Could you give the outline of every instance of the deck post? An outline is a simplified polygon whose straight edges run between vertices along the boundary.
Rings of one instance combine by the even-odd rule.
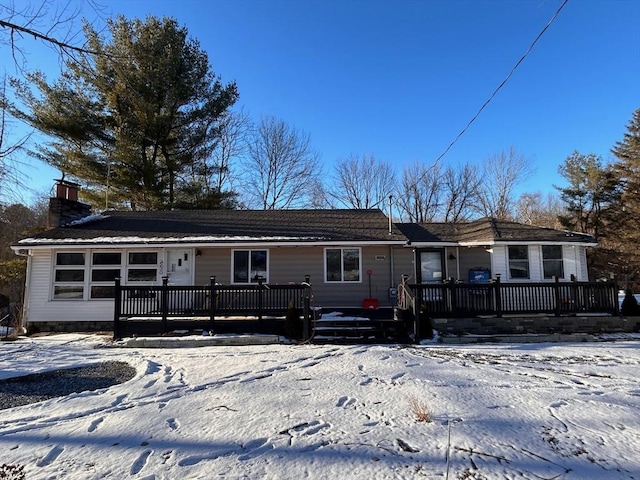
[[[162,276],[161,299],[161,303],[162,325],[162,329],[163,333],[167,333],[168,329],[167,321],[168,309],[168,276]]]
[[[561,314],[562,300],[560,294],[560,290],[559,279],[557,276],[553,276],[553,287],[555,302],[555,316],[560,318]]]
[[[209,300],[210,303],[209,308],[210,326],[211,332],[215,332],[215,313],[217,293],[216,292],[216,277],[211,275],[210,279]]]
[[[303,341],[310,341],[312,328],[311,327],[311,320],[312,316],[310,306],[310,285],[305,285],[303,301]],[[313,317],[315,321],[315,312],[313,312]]]
[[[264,279],[261,275],[257,277],[258,285],[258,315],[259,329],[262,333],[263,329],[263,283]]]
[[[421,340],[421,326],[422,308],[424,291],[421,285],[416,285],[417,300],[414,306],[414,340],[416,344],[419,344]]]
[[[501,280],[501,274],[497,273],[494,284],[495,298],[495,302],[496,314],[497,318],[502,318],[502,303]]]
[[[121,308],[121,295],[122,297],[121,288],[121,278],[116,276],[115,281],[114,309],[114,329],[113,340],[121,339],[121,333],[122,335],[120,322]]]
[[[447,284],[448,282],[448,288],[450,288],[450,300],[449,311],[453,316],[457,316],[456,312],[457,300],[457,293],[455,280],[453,278],[449,278]]]

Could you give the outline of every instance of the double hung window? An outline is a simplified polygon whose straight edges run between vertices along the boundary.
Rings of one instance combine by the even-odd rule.
[[[56,252],[55,257],[53,295],[53,299],[71,299],[75,300],[84,298],[85,284],[85,252]]]
[[[509,277],[512,279],[530,279],[529,266],[528,246],[524,245],[512,246],[514,245],[508,247],[509,271]]]
[[[564,270],[562,246],[560,245],[543,245],[542,248],[543,270],[544,278],[549,279],[555,277],[559,279],[564,278]]]

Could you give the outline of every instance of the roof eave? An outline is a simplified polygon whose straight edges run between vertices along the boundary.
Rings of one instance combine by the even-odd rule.
[[[29,250],[71,249],[86,248],[137,248],[141,247],[168,248],[176,247],[185,248],[241,248],[263,246],[268,248],[285,247],[307,247],[330,246],[384,246],[395,245],[402,246],[406,245],[406,240],[385,241],[381,240],[371,241],[359,241],[355,240],[343,241],[335,240],[329,241],[279,242],[271,242],[262,240],[248,241],[222,241],[218,242],[202,241],[168,241],[164,240],[158,241],[149,240],[136,242],[97,242],[85,241],[71,242],[67,241],[42,243],[28,243],[11,246],[14,252]]]

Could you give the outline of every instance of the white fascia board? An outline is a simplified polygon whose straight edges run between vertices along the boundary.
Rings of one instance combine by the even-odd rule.
[[[67,241],[58,243],[16,245],[11,247],[14,252],[29,250],[71,250],[97,248],[106,249],[153,248],[253,248],[260,247],[264,248],[291,247],[344,246],[371,246],[406,245],[406,241],[329,241],[291,242],[266,242],[262,241],[228,242],[172,242],[162,241],[156,242],[152,241],[146,242],[122,242],[82,242],[74,243]]]
[[[405,241],[404,246],[412,248],[432,248],[449,247],[453,247],[460,246],[460,244],[453,242],[412,242],[408,244]]]
[[[499,245],[557,245],[574,246],[595,247],[599,244],[595,242],[578,242],[548,241],[510,241],[504,240],[498,241],[493,240],[480,242],[475,241],[471,242],[460,242],[459,246],[464,247],[477,247]]]

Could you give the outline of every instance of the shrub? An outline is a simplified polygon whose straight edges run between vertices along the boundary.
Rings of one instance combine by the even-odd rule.
[[[409,406],[411,411],[415,417],[418,422],[422,422],[429,423],[433,421],[432,414],[431,410],[427,403],[419,399],[415,396],[411,396],[409,399]]]
[[[300,310],[295,308],[293,302],[289,302],[284,325],[285,335],[289,338],[298,340],[302,339],[303,333],[303,325]]]
[[[640,307],[638,304],[638,302],[630,289],[625,290],[625,296],[622,302],[621,309],[621,314],[624,316],[640,316]]]

